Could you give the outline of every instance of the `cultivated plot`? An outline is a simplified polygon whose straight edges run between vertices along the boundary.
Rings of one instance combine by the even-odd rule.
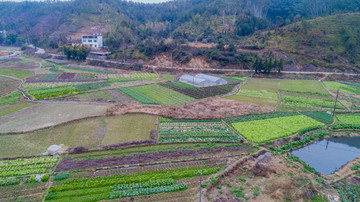
[[[239,136],[233,131],[220,121],[213,120],[200,122],[195,120],[193,121],[182,122],[180,121],[170,121],[165,119],[161,119],[159,127],[159,142],[163,143],[186,142],[201,142],[218,141],[233,142],[237,142],[241,140]]]
[[[338,89],[340,93],[342,93],[350,95],[360,95],[360,86],[357,84],[346,83],[334,82],[326,82],[328,81],[324,82],[325,86],[334,92],[336,92]]]
[[[66,122],[83,118],[94,116],[100,116],[105,113],[109,106],[104,104],[100,105],[80,104],[39,104],[25,109],[0,118],[0,133],[20,132],[24,132],[54,126]]]
[[[151,139],[150,134],[152,130],[156,130],[157,128],[156,124],[157,124],[157,116],[145,115],[135,114],[133,115],[128,115],[113,117],[107,117],[105,120],[106,127],[105,128],[105,134],[101,144],[102,146],[125,142],[137,141]]]
[[[164,87],[157,84],[150,84],[152,85],[140,86],[132,87],[132,89],[138,92],[143,94],[148,97],[162,104],[167,105],[174,106],[181,105],[195,101],[195,99],[193,98],[180,93]]]
[[[274,118],[259,120],[232,123],[232,126],[242,135],[249,141],[258,143],[263,142],[282,137],[284,137],[300,132],[306,131],[324,126],[324,124],[303,115],[296,115],[294,116],[290,116]]]
[[[17,80],[6,77],[0,75],[0,87],[1,85],[0,92],[0,97],[10,93],[14,91],[21,83],[21,81],[19,80]]]

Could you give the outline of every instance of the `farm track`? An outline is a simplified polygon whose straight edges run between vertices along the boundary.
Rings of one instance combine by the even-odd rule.
[[[182,70],[201,71],[205,70],[212,71],[216,71],[235,72],[248,72],[252,73],[253,71],[254,70],[234,69],[225,69],[209,68],[203,69],[205,68],[190,68],[170,67],[166,67],[150,65],[142,65],[145,67],[157,68],[161,68],[175,70]],[[282,73],[287,74],[318,74],[333,75],[331,74],[340,75],[357,76],[360,74],[350,73],[328,72],[312,72],[294,71],[282,71]],[[89,58],[87,58],[87,60],[96,61],[106,62],[108,63],[126,65],[130,65],[139,64],[137,63],[130,63],[108,60],[101,60]],[[48,54],[54,57],[59,56],[64,57],[64,55],[52,54]],[[278,71],[273,71],[276,72]]]

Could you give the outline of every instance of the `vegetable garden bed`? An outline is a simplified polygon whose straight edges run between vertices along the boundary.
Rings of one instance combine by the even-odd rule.
[[[259,143],[291,135],[300,132],[300,133],[319,128],[324,126],[324,124],[314,120],[304,115],[297,115],[293,116],[289,116],[274,118],[259,120],[250,121],[244,122],[234,122],[231,124],[234,128],[236,130],[242,135],[249,141],[255,142]]]
[[[143,93],[146,96],[162,104],[167,105],[174,106],[181,105],[195,101],[195,99],[191,97],[187,96],[175,91],[157,84],[149,84],[151,85],[131,87],[131,88],[139,93]]]
[[[159,128],[159,142],[162,143],[187,142],[203,142],[216,141],[233,142],[237,142],[242,139],[235,133],[225,125],[221,122],[161,122]]]

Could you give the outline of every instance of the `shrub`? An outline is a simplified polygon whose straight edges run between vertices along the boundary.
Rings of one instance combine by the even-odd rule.
[[[45,175],[41,177],[41,182],[48,182],[50,177],[50,175],[46,174]]]
[[[60,181],[66,179],[70,177],[70,174],[68,173],[63,173],[61,174],[55,175],[54,177],[54,181]]]
[[[73,148],[69,148],[67,151],[70,153],[81,153],[89,151],[88,150],[88,148],[81,146],[80,146]]]

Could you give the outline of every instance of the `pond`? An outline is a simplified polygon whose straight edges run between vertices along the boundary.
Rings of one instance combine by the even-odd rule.
[[[339,138],[330,138],[315,142],[293,152],[291,154],[298,157],[305,162],[322,174],[328,175],[333,173],[339,169],[350,161],[360,156],[360,137],[343,137]]]

